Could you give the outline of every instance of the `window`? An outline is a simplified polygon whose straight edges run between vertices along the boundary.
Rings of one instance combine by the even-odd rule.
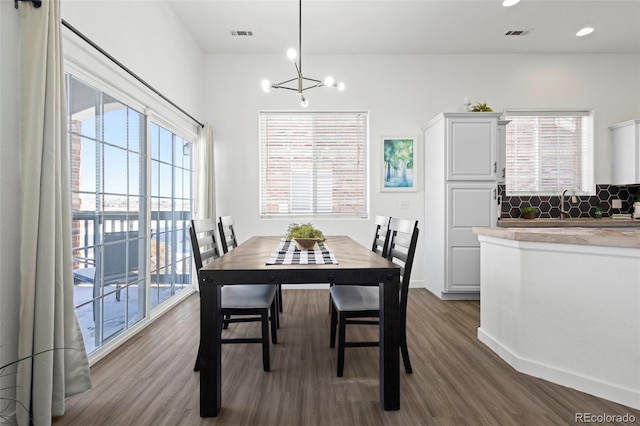
[[[506,127],[506,187],[507,195],[551,195],[559,193],[568,188],[572,189],[578,194],[593,195],[593,158],[592,117],[590,111],[507,111],[504,118],[511,121]]]
[[[260,196],[260,217],[295,216],[315,216],[367,217],[367,175],[368,114],[364,112],[261,112],[259,122],[261,159],[260,168],[261,181]]]
[[[186,231],[192,208],[190,142],[153,122],[147,129],[150,118],[112,96],[72,75],[67,73],[67,91],[72,203],[72,244],[74,260],[74,301],[87,352],[92,353],[142,320],[149,317],[149,309],[159,305],[191,283],[191,252]],[[150,166],[150,182],[146,176]]]
[[[127,329],[145,317],[146,296],[145,287],[146,283],[145,270],[146,247],[145,240],[146,220],[144,214],[146,177],[145,116],[101,91],[67,74],[68,119],[71,165],[72,221],[72,242],[74,261],[74,295],[77,315],[82,329],[87,352],[91,352],[116,335]]]

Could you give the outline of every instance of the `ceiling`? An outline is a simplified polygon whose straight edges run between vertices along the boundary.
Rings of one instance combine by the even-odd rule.
[[[512,7],[502,7],[502,0],[302,0],[302,51],[311,54],[433,54],[546,53],[640,53],[640,0],[524,0]],[[298,46],[298,0],[166,0],[204,53],[231,54],[284,54],[288,48]],[[596,28],[590,36],[576,37],[575,32],[587,25]],[[508,30],[529,30],[526,36],[504,36]],[[231,31],[252,31],[253,36],[232,36]]]

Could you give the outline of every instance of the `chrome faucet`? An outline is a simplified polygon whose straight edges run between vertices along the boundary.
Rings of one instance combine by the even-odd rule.
[[[563,191],[561,196],[560,199],[561,202],[560,207],[560,219],[564,219],[566,214],[568,218],[569,216],[569,209],[565,210],[564,208],[565,202],[565,197],[566,193],[570,191],[572,194],[571,199],[568,201],[571,203],[577,203],[577,200],[575,192],[573,189],[568,188]]]

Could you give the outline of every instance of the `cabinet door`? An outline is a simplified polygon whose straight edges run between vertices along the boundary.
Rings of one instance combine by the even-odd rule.
[[[496,143],[497,179],[497,183],[504,183],[506,180],[506,125],[511,121],[507,120],[502,120],[498,122],[497,129]]]
[[[465,183],[447,184],[447,200],[448,206],[447,225],[447,275],[445,292],[480,292],[480,246],[477,236],[472,231],[473,226],[496,226],[496,195],[497,189],[495,183]]]
[[[640,141],[639,143],[640,122],[631,121],[610,127],[610,134],[612,154],[612,183],[615,185],[624,185],[640,183]]]
[[[497,173],[496,152],[497,118],[450,118],[447,124],[447,161],[448,165],[447,180],[495,180]]]

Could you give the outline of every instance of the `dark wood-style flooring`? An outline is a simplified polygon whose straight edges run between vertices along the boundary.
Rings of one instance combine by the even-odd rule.
[[[423,289],[411,289],[408,310],[408,339],[414,374],[401,373],[401,410],[385,411],[380,408],[378,393],[378,352],[376,348],[347,348],[344,377],[336,378],[336,351],[329,348],[328,292],[324,290],[285,290],[278,345],[271,345],[271,372],[262,371],[260,345],[223,345],[223,407],[217,418],[200,418],[199,413],[199,373],[192,371],[199,340],[199,297],[193,295],[124,345],[91,368],[93,388],[85,393],[68,398],[65,415],[54,420],[54,425],[275,425],[326,425],[330,426],[421,425],[554,425],[575,424],[575,413],[622,415],[631,412],[640,423],[640,411],[516,372],[478,340],[479,301],[442,301]],[[250,335],[258,332],[259,323],[231,324],[225,335]],[[375,337],[376,327],[356,326],[350,336]]]

